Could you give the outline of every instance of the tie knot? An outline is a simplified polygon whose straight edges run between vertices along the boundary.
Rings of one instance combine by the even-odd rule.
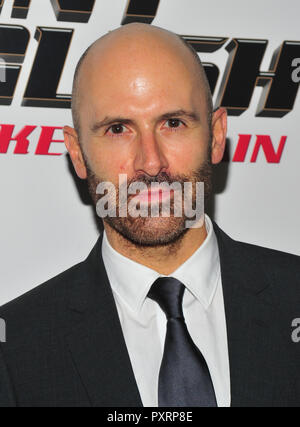
[[[163,311],[165,312],[167,319],[174,318],[180,318],[184,319],[182,307],[183,295],[184,295],[185,287],[181,282],[174,278],[170,277],[164,277],[156,280],[153,284],[147,296],[152,299],[158,303]]]

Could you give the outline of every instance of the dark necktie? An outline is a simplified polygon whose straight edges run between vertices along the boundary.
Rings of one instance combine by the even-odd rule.
[[[157,279],[152,286],[148,295],[152,299],[158,303],[166,315],[167,319],[167,329],[163,357],[159,374],[158,403],[159,407],[217,407],[215,394],[208,367],[202,354],[194,343],[188,331],[183,314],[182,304],[185,287],[181,282],[174,278],[170,277]]]

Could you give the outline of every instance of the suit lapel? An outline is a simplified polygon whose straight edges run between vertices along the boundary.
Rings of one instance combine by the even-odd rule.
[[[123,407],[140,407],[142,404],[124,339],[116,307],[101,255],[102,238],[101,236],[87,260],[83,263],[84,271],[81,283],[71,290],[70,306],[74,321],[74,328],[66,338],[74,363],[91,402],[92,406]]]
[[[294,391],[287,379],[293,377],[287,366],[283,376],[278,350],[286,348],[286,343],[276,329],[274,321],[278,316],[275,310],[276,302],[273,296],[259,256],[254,249],[250,254],[249,249],[231,239],[214,223],[220,254],[222,281],[227,326],[231,387],[231,406],[278,406],[292,399]],[[121,407],[141,407],[142,403],[121,328],[117,310],[101,255],[102,239],[101,236],[89,257],[82,265],[82,276],[79,283],[75,284],[70,291],[70,307],[74,326],[66,338],[74,364],[80,376],[92,406]]]
[[[246,245],[242,245],[231,239],[214,224],[214,228],[217,236],[220,255],[222,280],[227,328],[231,386],[231,406],[277,406],[289,401],[293,392],[289,383],[286,379],[291,378],[288,368],[283,376],[278,349],[286,349],[286,343],[276,328],[275,322],[278,318],[275,302],[270,284],[262,266],[262,261],[255,249],[244,252]]]

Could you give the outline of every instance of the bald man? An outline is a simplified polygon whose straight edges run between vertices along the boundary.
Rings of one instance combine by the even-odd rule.
[[[179,36],[160,28],[143,24],[129,24],[100,38],[83,55],[75,71],[72,102],[73,127],[64,126],[65,143],[77,175],[86,180],[98,214],[103,221],[104,231],[86,260],[2,308],[0,314],[7,324],[7,342],[0,347],[0,406],[51,406],[167,407],[300,406],[300,346],[295,328],[300,315],[300,262],[299,257],[231,240],[200,208],[210,195],[212,166],[222,160],[225,147],[227,124],[226,111],[222,108],[213,111],[209,86],[198,55]],[[190,189],[189,196],[197,221],[187,227],[191,212],[182,208],[176,216],[175,209],[183,198],[181,192],[160,190],[155,184],[176,184]],[[147,214],[154,205],[160,214],[167,200],[171,207],[168,215],[133,215],[132,201]],[[107,194],[101,193],[102,183],[110,183],[115,190],[107,199],[108,211],[99,203]],[[132,184],[144,185],[145,190],[128,193],[121,200],[121,188],[129,190]]]

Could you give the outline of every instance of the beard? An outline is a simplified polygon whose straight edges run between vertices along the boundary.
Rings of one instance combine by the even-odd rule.
[[[185,225],[187,220],[191,220],[183,209],[180,217],[174,215],[176,202],[173,196],[170,200],[170,215],[167,217],[161,217],[162,209],[162,201],[159,202],[159,217],[155,217],[151,216],[151,203],[148,207],[148,216],[144,217],[140,216],[134,217],[127,212],[126,217],[119,215],[120,206],[119,205],[119,188],[115,184],[116,196],[115,206],[116,210],[116,216],[109,216],[102,218],[103,222],[128,241],[141,248],[165,246],[169,245],[170,249],[177,247],[185,235],[190,230]],[[192,183],[192,209],[196,210],[196,183],[200,182],[204,184],[204,205],[211,194],[212,182],[211,148],[209,148],[206,158],[199,168],[188,175],[179,174],[171,176],[164,172],[159,173],[157,176],[151,177],[147,175],[140,175],[128,182],[128,188],[132,182],[140,182],[144,184],[150,189],[152,183],[166,183],[170,185],[173,183],[180,183],[183,189],[185,181]],[[98,185],[106,180],[96,175],[93,171],[84,155],[83,155],[87,172],[87,180],[89,192],[95,207],[102,196],[96,193]],[[129,203],[133,196],[128,196]]]

